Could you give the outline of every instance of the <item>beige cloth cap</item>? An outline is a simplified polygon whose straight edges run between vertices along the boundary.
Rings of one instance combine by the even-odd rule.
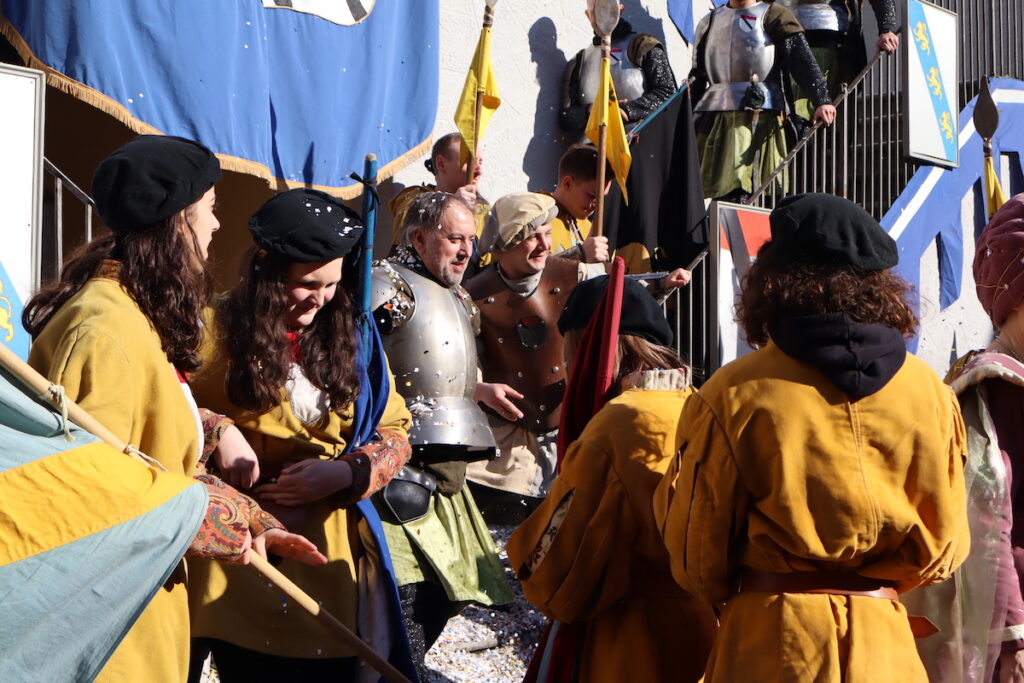
[[[553,197],[536,193],[524,192],[505,195],[495,202],[488,216],[479,244],[480,254],[500,253],[517,245],[534,232],[555,219],[558,213],[557,205]]]

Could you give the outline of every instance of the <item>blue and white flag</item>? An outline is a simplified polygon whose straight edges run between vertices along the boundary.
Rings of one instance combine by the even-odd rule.
[[[61,419],[0,374],[0,612],[4,623],[0,631],[0,681],[91,681],[160,587],[167,580],[193,539],[206,513],[207,497],[205,486],[186,477],[153,470],[75,427],[71,432],[74,441],[65,440]]]
[[[0,28],[31,67],[45,69],[50,83],[115,116],[138,133],[168,133],[198,140],[219,154],[224,168],[300,186],[313,186],[353,198],[362,190],[347,175],[362,168],[364,154],[375,153],[381,161],[380,177],[386,178],[427,149],[438,106],[439,54],[439,0],[394,1],[262,0],[134,0],[130,2],[83,2],[79,0],[0,0]]]
[[[713,9],[725,4],[728,0],[668,0],[668,14],[682,37],[690,44],[694,42],[696,28],[701,19]]]
[[[920,290],[922,257],[932,244],[938,242],[940,311],[945,309],[960,299],[963,290],[964,260],[964,229],[980,231],[985,222],[984,211],[976,218],[977,225],[970,225],[963,215],[961,206],[965,197],[981,179],[984,167],[982,141],[974,126],[973,117],[977,97],[960,112],[956,128],[958,153],[962,163],[958,168],[922,167],[912,177],[909,183],[880,222],[882,226],[896,241],[900,257],[898,274]],[[993,155],[998,160],[1002,154],[1016,153],[1018,160],[1024,159],[1024,81],[997,78],[990,81],[992,96],[1000,111],[999,131],[993,141]],[[916,349],[916,338],[911,344],[911,351]]]

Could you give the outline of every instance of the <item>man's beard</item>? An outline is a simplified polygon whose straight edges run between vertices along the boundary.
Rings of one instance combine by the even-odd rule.
[[[465,273],[465,268],[460,272],[456,273],[452,268],[453,262],[447,262],[441,267],[440,279],[449,287],[454,287],[460,285]],[[458,263],[465,264],[469,261],[467,260],[461,261]]]

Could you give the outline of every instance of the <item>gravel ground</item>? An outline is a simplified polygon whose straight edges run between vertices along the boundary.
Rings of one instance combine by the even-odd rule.
[[[545,618],[527,602],[508,562],[505,546],[513,528],[508,526],[492,526],[491,531],[515,597],[511,604],[498,608],[468,607],[458,616],[450,620],[438,640],[427,654],[426,663],[432,670],[425,683],[518,683],[522,680],[536,644],[545,626]],[[215,671],[211,671],[209,659],[202,679],[202,683],[218,683],[219,679]],[[468,643],[471,647],[487,644],[492,646],[471,652],[466,649]]]
[[[505,546],[514,527],[492,526],[491,531],[516,599],[509,605],[499,608],[468,607],[458,616],[450,620],[436,643],[427,654],[426,663],[434,671],[425,683],[517,683],[522,680],[536,644],[545,626],[545,618],[527,602],[508,562]],[[473,652],[466,651],[465,643],[483,644],[484,640],[494,642],[495,646]]]

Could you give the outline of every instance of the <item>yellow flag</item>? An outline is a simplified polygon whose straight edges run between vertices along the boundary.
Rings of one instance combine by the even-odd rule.
[[[610,60],[606,57],[602,59],[599,93],[607,93],[607,97],[598,96],[593,104],[586,129],[586,135],[595,145],[599,145],[599,127],[606,124],[606,155],[621,190],[624,200],[628,205],[628,195],[626,187],[626,181],[631,163],[631,156],[623,122],[618,109],[618,102],[610,72]]]
[[[988,218],[991,219],[1001,206],[1007,201],[994,166],[994,159],[990,156],[986,156],[985,161],[985,177],[984,184],[985,188]]]
[[[493,113],[500,106],[501,102],[490,58],[491,28],[485,25],[481,32],[471,66],[467,76],[462,94],[454,116],[454,122],[463,139],[461,150],[461,163],[466,163],[475,152]],[[476,122],[476,100],[478,91],[482,93],[480,116],[480,120]]]

